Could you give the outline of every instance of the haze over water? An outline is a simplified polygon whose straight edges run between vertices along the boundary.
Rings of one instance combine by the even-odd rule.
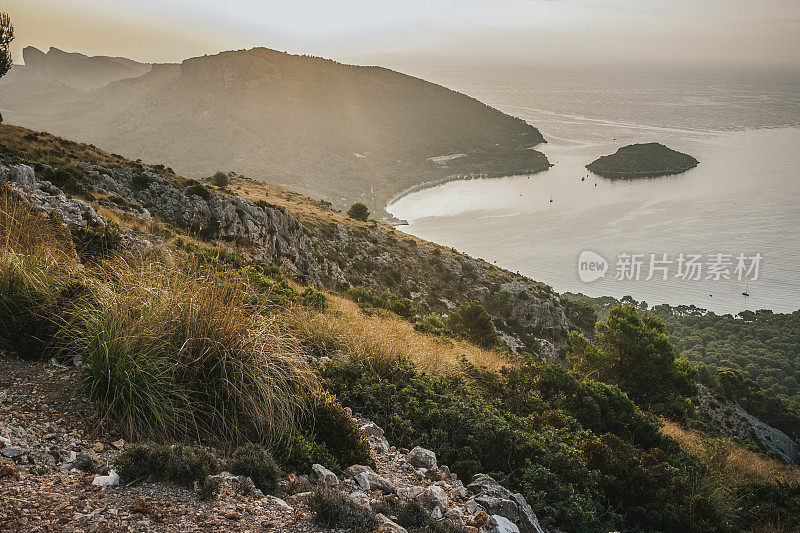
[[[453,182],[405,196],[388,208],[393,215],[411,222],[400,230],[455,248],[551,285],[557,290],[620,297],[626,294],[649,303],[692,304],[722,313],[765,308],[787,313],[800,308],[800,207],[800,73],[788,71],[657,70],[631,69],[621,71],[558,68],[476,70],[455,68],[448,71],[419,70],[408,72],[463,92],[539,127],[549,144],[538,146],[555,165],[548,171],[531,176]],[[701,162],[697,168],[679,175],[653,179],[612,181],[586,173],[585,164],[630,143],[654,141],[694,156]],[[672,265],[668,280],[646,279],[650,253],[675,259],[681,254],[762,254],[758,279],[750,282],[731,280],[685,280],[674,277],[676,265]],[[595,251],[610,263],[605,278],[587,284],[578,278],[578,257],[583,250]],[[615,280],[615,265],[619,253],[645,254],[640,280]]]

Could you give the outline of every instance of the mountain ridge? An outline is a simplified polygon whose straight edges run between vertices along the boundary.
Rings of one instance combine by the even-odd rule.
[[[0,101],[8,121],[101,145],[135,159],[162,160],[187,176],[204,177],[221,168],[260,177],[327,200],[341,207],[359,199],[380,213],[389,197],[417,184],[454,175],[493,176],[539,172],[551,166],[542,152],[530,149],[546,140],[534,126],[450,89],[382,67],[349,65],[318,57],[293,55],[263,47],[189,58],[176,65],[149,66],[143,74],[133,77],[123,76],[90,90],[63,90],[60,97],[41,95],[42,79],[20,74],[9,78]],[[454,153],[467,154],[456,160],[437,162],[429,158]],[[66,55],[87,63],[93,58]],[[101,58],[104,66],[113,59]]]

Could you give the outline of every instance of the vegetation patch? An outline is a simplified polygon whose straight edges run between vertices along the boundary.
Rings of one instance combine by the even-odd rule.
[[[227,468],[233,475],[243,475],[251,478],[256,488],[267,494],[273,493],[277,487],[280,471],[271,453],[263,447],[250,443],[235,450],[227,464]]]
[[[173,446],[150,444],[136,444],[129,447],[115,459],[114,466],[121,479],[128,483],[149,478],[168,481],[190,487],[194,482],[204,480],[207,476],[219,473],[219,465],[217,460],[209,451],[201,447],[177,445]]]

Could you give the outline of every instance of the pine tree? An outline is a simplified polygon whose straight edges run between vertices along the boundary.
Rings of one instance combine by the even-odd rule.
[[[6,74],[10,69],[12,65],[12,61],[10,49],[10,44],[14,37],[13,31],[13,27],[11,23],[10,18],[7,13],[0,13],[0,77]],[[0,114],[0,124],[3,121],[2,114]]]
[[[10,44],[14,38],[13,27],[11,23],[10,18],[7,13],[0,13],[0,77],[6,74],[10,69],[12,65],[12,61],[10,49]]]

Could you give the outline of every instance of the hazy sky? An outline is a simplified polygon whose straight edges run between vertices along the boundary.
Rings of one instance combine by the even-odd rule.
[[[264,46],[297,53],[308,53],[353,62],[394,64],[450,61],[459,62],[531,62],[577,60],[756,63],[800,64],[800,0],[403,0],[390,2],[377,0],[313,1],[203,0],[4,0],[0,9],[9,13],[15,26],[14,58],[21,62],[21,49],[30,44],[46,51],[50,46],[95,55],[120,55],[139,60],[169,62],[223,50]]]

